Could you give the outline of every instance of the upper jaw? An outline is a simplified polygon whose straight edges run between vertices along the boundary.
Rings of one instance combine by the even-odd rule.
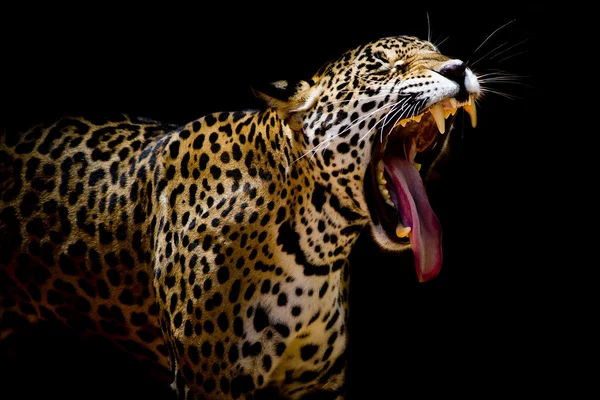
[[[383,153],[385,149],[390,136],[409,138],[414,138],[415,149],[411,147],[405,156],[413,163],[415,154],[427,148],[439,133],[443,135],[446,131],[446,119],[456,114],[457,110],[461,108],[469,115],[472,127],[476,127],[477,123],[477,113],[475,103],[475,94],[471,92],[465,100],[458,100],[454,97],[444,98],[436,102],[414,114],[396,121],[391,128],[387,128],[382,145],[375,153]],[[437,129],[427,129],[433,120]]]

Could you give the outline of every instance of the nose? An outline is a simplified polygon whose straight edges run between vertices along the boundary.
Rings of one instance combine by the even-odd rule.
[[[459,60],[452,60],[444,65],[438,72],[438,73],[447,78],[457,83],[461,86],[463,86],[465,80],[467,64]]]

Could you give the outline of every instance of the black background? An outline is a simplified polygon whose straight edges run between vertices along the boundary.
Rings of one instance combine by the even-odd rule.
[[[427,37],[429,24],[432,41],[447,55],[475,62],[473,69],[482,74],[499,70],[516,77],[516,84],[496,82],[483,85],[508,96],[488,93],[480,103],[478,129],[459,124],[456,133],[461,134],[445,177],[432,200],[444,229],[444,265],[440,276],[427,283],[417,283],[410,255],[381,254],[364,234],[352,257],[352,275],[348,398],[394,398],[411,393],[430,394],[459,394],[510,393],[518,385],[532,386],[531,371],[546,367],[552,357],[539,347],[537,322],[542,318],[543,300],[521,302],[524,287],[535,293],[543,284],[536,281],[544,262],[538,249],[550,226],[538,217],[539,192],[547,192],[547,179],[542,176],[537,156],[548,139],[537,117],[543,98],[542,60],[546,41],[541,32],[547,16],[539,6],[519,6],[502,3],[472,7],[464,2],[426,8],[375,2],[371,4],[337,5],[329,9],[306,4],[288,9],[282,4],[270,8],[229,4],[175,10],[171,8],[117,9],[14,10],[3,14],[0,111],[4,127],[51,118],[67,112],[125,112],[176,123],[185,123],[209,112],[261,107],[251,91],[252,83],[309,78],[322,63],[361,43],[385,36],[404,34]],[[38,395],[78,398],[83,389],[83,398],[158,398],[157,384],[140,372],[135,364],[102,344],[81,342],[63,332],[33,331],[34,346],[22,339],[2,345],[5,391],[20,390],[20,394],[3,398],[28,398]],[[508,24],[486,40],[496,29]]]

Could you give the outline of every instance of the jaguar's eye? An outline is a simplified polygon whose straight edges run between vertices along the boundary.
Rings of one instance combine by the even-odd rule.
[[[385,64],[389,64],[389,60],[386,54],[382,51],[377,51],[373,54],[375,58]]]
[[[407,68],[408,64],[404,61],[406,60],[399,60],[393,63],[393,68],[400,72],[404,72]]]

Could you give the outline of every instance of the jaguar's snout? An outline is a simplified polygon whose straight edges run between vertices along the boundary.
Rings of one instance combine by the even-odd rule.
[[[453,60],[444,65],[438,72],[443,76],[459,84],[460,85],[464,85],[466,74],[467,64],[459,60]]]
[[[444,77],[458,84],[459,88],[459,92],[454,97],[459,101],[466,101],[469,96],[469,92],[467,87],[469,80],[469,71],[466,63],[460,60],[451,60],[444,64],[437,72]]]

